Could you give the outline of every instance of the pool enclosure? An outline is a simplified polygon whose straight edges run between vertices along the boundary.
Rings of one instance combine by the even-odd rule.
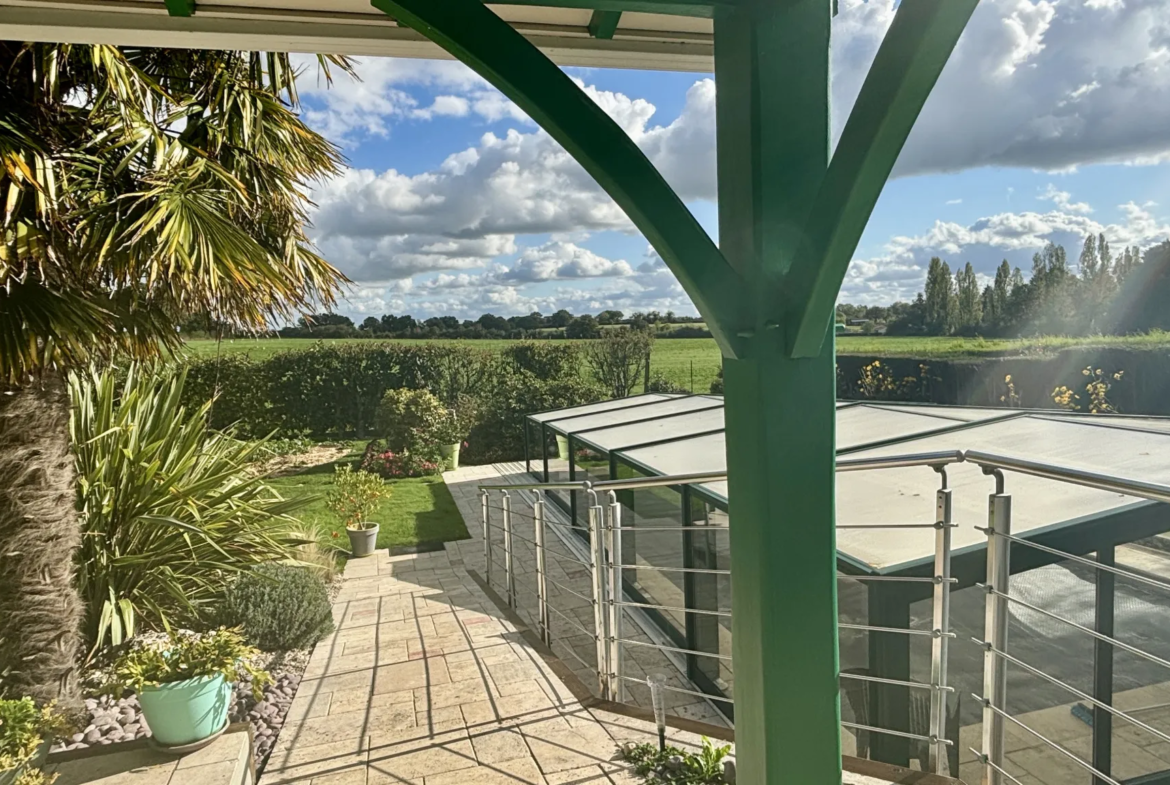
[[[982,634],[986,597],[989,503],[1006,496],[1011,524],[1010,563],[1013,596],[1010,619],[1012,650],[1024,662],[1041,663],[1047,675],[1104,703],[1116,692],[1170,684],[1170,594],[1162,589],[1170,575],[1170,541],[1157,536],[1170,530],[1170,512],[1156,490],[1170,483],[1170,420],[1156,417],[1098,416],[1058,411],[950,407],[886,402],[837,402],[837,572],[842,674],[881,680],[842,691],[845,716],[864,713],[865,724],[894,732],[857,734],[858,754],[905,766],[912,756],[911,741],[897,733],[915,735],[911,684],[932,683],[937,532],[931,524],[949,520],[950,626],[957,631],[947,654],[953,695],[948,719],[957,744],[959,728],[979,725],[984,707],[971,696],[984,692],[984,650],[969,640]],[[732,719],[731,588],[729,493],[725,480],[620,490],[622,590],[686,656],[686,677]],[[726,464],[721,396],[652,394],[532,415],[526,421],[526,469],[534,480],[548,483],[591,482],[724,473]],[[1068,702],[1068,693],[1015,665],[1006,669],[1013,714],[1041,711]],[[1125,739],[1108,712],[1095,711],[1091,760],[1107,773],[1112,767],[1114,737]],[[558,488],[544,494],[566,512],[583,539],[588,537],[588,506],[583,489]],[[1170,758],[1162,768],[1148,763],[1141,783],[1170,783]],[[870,471],[901,456],[935,456]],[[1084,630],[1044,617],[1054,609]],[[1109,572],[1110,564],[1125,568],[1124,579]],[[1074,483],[1053,466],[1076,473]],[[1146,586],[1132,574],[1152,576]],[[1117,489],[1145,492],[1145,499]]]

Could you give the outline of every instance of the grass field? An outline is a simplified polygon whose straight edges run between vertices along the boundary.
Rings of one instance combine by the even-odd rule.
[[[386,481],[391,493],[380,502],[370,519],[380,524],[377,548],[465,539],[469,537],[465,524],[442,477],[425,477]],[[310,467],[293,474],[271,479],[268,483],[286,498],[318,496],[316,500],[296,513],[296,517],[319,533],[321,538],[345,549],[349,547],[345,529],[328,509],[324,497],[332,485],[334,467],[343,463],[351,463],[360,457],[366,442],[352,442],[349,453],[336,461]]]
[[[1107,347],[1137,349],[1170,349],[1170,333],[1156,332],[1144,335],[1078,338],[1058,336],[1024,339],[996,339],[941,337],[900,337],[845,335],[838,338],[837,349],[840,355],[882,357],[911,357],[935,360],[1044,354],[1071,347]],[[721,365],[720,353],[713,339],[694,339],[664,339],[656,341],[651,362],[652,372],[661,374],[676,384],[696,392],[707,392]],[[213,340],[198,340],[187,343],[188,352],[197,357],[214,356],[217,351],[236,354],[245,353],[256,359],[263,359],[275,353],[306,348],[318,342],[313,339],[237,339],[224,342],[218,346]],[[512,341],[506,340],[436,340],[430,342],[453,344],[497,352]],[[365,339],[333,339],[324,343],[366,342]],[[418,341],[402,340],[397,342],[409,343]]]

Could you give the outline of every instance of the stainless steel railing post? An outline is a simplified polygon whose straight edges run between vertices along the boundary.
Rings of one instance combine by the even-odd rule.
[[[547,645],[551,645],[551,632],[549,620],[547,583],[546,575],[545,534],[545,506],[544,495],[542,491],[536,490],[535,495],[535,500],[533,504],[534,538],[536,554],[536,579],[538,606],[538,623],[541,640]]]
[[[930,735],[932,739],[929,749],[930,770],[937,774],[958,777],[958,771],[949,771],[947,736],[947,691],[950,624],[952,505],[952,491],[946,487],[947,479],[946,471],[941,469],[942,487],[936,494],[936,522],[935,547],[931,668],[931,694]],[[957,745],[958,738],[950,740]]]
[[[1010,540],[999,535],[1011,535],[1011,496],[1005,493],[1002,472],[992,470],[997,482],[996,493],[989,497],[987,564],[985,619],[984,685],[983,736],[982,754],[985,767],[984,782],[988,785],[1004,785],[1002,772],[1005,755],[1003,712],[1006,712],[1006,661],[997,655],[996,651],[1007,651],[1008,624],[1009,618],[1006,596],[1009,592],[1010,566]]]
[[[484,569],[486,582],[490,586],[492,582],[492,554],[490,524],[490,499],[488,490],[484,490],[481,495],[483,512],[483,541],[485,565]]]
[[[502,513],[504,549],[505,577],[505,586],[508,605],[512,608],[516,608],[515,583],[515,577],[513,551],[511,506],[511,498],[508,491],[502,491]]]
[[[622,675],[622,663],[621,648],[623,612],[620,603],[624,595],[622,585],[622,555],[621,506],[614,491],[607,493],[607,536],[609,579],[609,657],[610,679],[609,685],[610,699],[620,703],[624,701],[625,690]]]
[[[591,569],[596,655],[599,695],[604,698],[608,696],[607,691],[609,676],[605,604],[606,600],[605,560],[602,527],[603,508],[599,505],[596,491],[591,488],[586,491],[589,499],[588,522],[590,545],[590,563]]]

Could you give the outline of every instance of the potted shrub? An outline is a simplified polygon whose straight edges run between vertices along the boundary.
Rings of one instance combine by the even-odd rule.
[[[380,500],[388,495],[389,491],[379,476],[365,471],[354,471],[347,465],[337,467],[333,487],[327,495],[327,504],[345,525],[350,542],[352,555],[356,558],[370,556],[375,550],[380,525],[367,520]]]
[[[37,785],[47,781],[40,772],[54,739],[67,731],[67,723],[51,704],[39,708],[32,699],[26,698],[11,700],[0,700],[0,785]]]
[[[475,400],[467,396],[460,396],[453,407],[449,409],[434,429],[434,435],[436,439],[440,458],[446,462],[448,470],[455,470],[459,468],[460,448],[474,424],[476,411]]]
[[[247,663],[259,651],[246,643],[237,630],[220,629],[203,635],[171,633],[163,644],[128,649],[114,661],[111,691],[116,694],[129,688],[137,694],[143,715],[157,746],[186,751],[210,742],[226,728],[234,681],[242,670],[251,676],[254,698],[262,700],[264,686],[271,683],[271,676]]]

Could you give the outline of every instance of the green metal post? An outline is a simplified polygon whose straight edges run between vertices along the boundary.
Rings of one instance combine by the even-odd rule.
[[[799,0],[783,4],[756,4],[715,19],[720,229],[721,249],[730,264],[751,282],[743,302],[759,316],[754,330],[746,331],[739,359],[724,359],[731,537],[735,706],[738,776],[744,783],[838,785],[841,781],[835,545],[835,368],[831,308],[823,316],[828,336],[815,356],[791,358],[783,315],[792,308],[776,285],[795,262],[808,209],[829,165],[829,52],[830,4],[821,0]]]

